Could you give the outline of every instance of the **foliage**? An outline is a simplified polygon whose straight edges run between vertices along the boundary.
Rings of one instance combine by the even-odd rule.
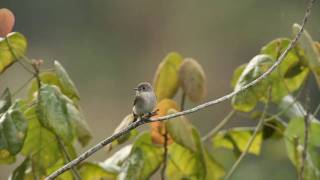
[[[312,72],[319,86],[320,45],[312,39],[310,34],[305,31],[302,39],[296,47],[291,50],[279,67],[266,78],[256,85],[233,97],[231,104],[232,109],[246,114],[248,118],[253,120],[262,119],[264,124],[262,129],[253,138],[254,127],[235,127],[228,129],[219,129],[211,135],[209,147],[205,138],[201,138],[199,130],[184,116],[180,116],[165,122],[153,122],[149,130],[142,132],[134,130],[118,139],[108,146],[109,151],[114,147],[132,140],[130,144],[123,147],[104,161],[98,162],[86,162],[59,176],[59,179],[78,179],[79,175],[83,180],[100,179],[149,179],[166,163],[163,175],[168,179],[198,179],[217,180],[223,178],[227,171],[215,157],[214,151],[221,148],[234,152],[235,158],[246,152],[259,157],[265,140],[272,138],[285,141],[288,157],[299,173],[304,165],[305,170],[303,174],[305,179],[320,179],[320,122],[299,102],[298,95],[308,78],[308,73]],[[3,93],[0,100],[0,164],[10,164],[16,161],[16,156],[22,156],[24,160],[16,168],[11,174],[10,179],[42,179],[76,157],[77,153],[75,149],[77,143],[84,147],[88,144],[92,137],[91,132],[82,113],[80,103],[80,94],[66,70],[59,61],[55,61],[52,70],[39,71],[42,61],[36,60],[31,60],[26,56],[27,40],[21,33],[11,31],[14,21],[14,15],[7,9],[0,9],[0,46],[0,73],[4,73],[10,66],[19,63],[34,69],[34,78],[29,84],[27,96],[22,99],[13,99],[8,87]],[[174,97],[181,91],[182,96],[181,101],[186,97],[192,103],[200,102],[205,98],[207,81],[205,73],[199,61],[189,58],[185,58],[173,51],[167,55],[157,68],[153,83],[158,100],[158,117],[177,112],[184,108],[182,102],[180,107]],[[269,69],[289,44],[290,40],[286,38],[278,38],[268,43],[262,47],[260,52],[247,63],[236,67],[231,83],[233,89],[238,90],[258,77]],[[134,117],[130,113],[113,132],[118,133],[132,123]],[[271,103],[276,111],[260,112],[259,104],[265,106],[268,102],[268,89],[271,89]],[[308,145],[305,161],[303,158],[306,120],[310,121]],[[301,27],[295,23],[293,27],[293,35]],[[254,139],[251,145],[246,151],[250,139]]]

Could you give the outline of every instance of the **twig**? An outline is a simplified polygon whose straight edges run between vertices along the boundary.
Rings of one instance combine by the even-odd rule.
[[[18,93],[28,85],[31,80],[33,80],[34,76],[30,77],[27,81],[24,82],[22,86],[18,88],[15,92],[12,93],[12,97],[17,95]]]
[[[269,103],[271,96],[271,86],[269,89],[268,101],[267,101],[263,111],[260,119],[257,126],[256,127],[253,133],[245,147],[245,148],[239,157],[233,165],[227,174],[226,173],[225,180],[226,180],[230,179],[233,174],[238,166],[249,150],[255,139],[259,131],[261,131],[262,127],[263,127],[266,114],[268,109]]]
[[[302,155],[300,171],[299,176],[299,180],[303,180],[305,179],[304,176],[305,163],[307,156],[307,152],[309,136],[309,109],[308,111],[309,103],[309,98],[307,93],[306,98],[306,106],[307,112],[304,118],[304,141]]]
[[[180,107],[181,111],[185,110],[184,109],[185,103],[186,93],[183,91],[182,93]]]
[[[296,35],[289,45],[274,64],[264,73],[260,76],[258,78],[237,90],[230,93],[224,96],[219,98],[197,106],[193,108],[183,111],[161,117],[156,118],[144,119],[140,119],[136,121],[131,124],[126,128],[119,132],[103,140],[96,145],[91,148],[69,163],[57,170],[47,177],[46,180],[51,180],[55,178],[59,175],[68,170],[72,167],[77,165],[81,162],[86,159],[97,151],[104,147],[106,145],[112,142],[123,135],[129,133],[129,131],[138,127],[144,124],[157,121],[162,121],[171,119],[180,116],[193,113],[205,108],[225,101],[230,99],[236,95],[255,85],[259,82],[267,77],[275,70],[284,59],[290,50],[295,46],[301,35],[304,29],[306,23],[310,15],[312,6],[316,0],[310,0],[303,19],[300,31]]]
[[[168,149],[167,145],[168,147],[168,133],[165,127],[164,139],[163,150],[164,148],[163,159],[163,165],[161,171],[161,180],[165,180],[166,179],[166,175],[165,175],[167,164]]]
[[[235,110],[231,110],[223,120],[217,125],[207,134],[203,137],[202,136],[202,141],[206,141],[217,134],[220,129],[221,131],[221,127],[222,129],[228,121],[232,118],[236,111]]]
[[[70,162],[71,160],[70,156],[65,147],[65,144],[64,143],[58,135],[56,135],[56,139],[58,143],[59,147],[60,150],[63,156],[66,161],[66,163]],[[80,180],[82,179],[78,171],[75,167],[72,167],[71,170],[75,179],[76,180]]]

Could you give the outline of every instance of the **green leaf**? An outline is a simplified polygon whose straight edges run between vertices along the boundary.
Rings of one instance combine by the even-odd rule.
[[[175,142],[192,151],[192,152],[196,152],[197,150],[196,144],[192,134],[192,125],[188,122],[186,118],[182,116],[180,116],[168,121],[166,121],[166,127],[168,132]],[[173,109],[168,110],[168,114],[176,113],[177,111]]]
[[[64,157],[61,153],[56,137],[51,131],[41,125],[37,117],[35,107],[32,107],[25,111],[25,116],[28,121],[28,133],[26,138],[24,144],[22,151],[22,154],[26,156],[32,156],[32,160],[36,165],[35,170],[36,174],[40,176],[47,175],[47,169],[55,165]],[[66,148],[68,153],[72,159],[76,156],[74,151],[69,143],[66,143]]]
[[[14,57],[11,51],[5,38],[0,38],[0,74],[2,73],[16,61],[15,57],[19,59],[25,54],[27,46],[27,42],[25,37],[21,34],[17,32],[13,32],[8,35],[7,38],[14,54],[15,55]]]
[[[86,162],[82,164],[79,169],[80,175],[82,180],[100,180],[107,179],[109,180],[116,179],[115,175],[109,172],[104,169],[99,165],[94,163],[92,163]]]
[[[288,95],[284,97],[279,105],[279,110],[280,108],[282,112],[283,111],[285,116],[291,119],[296,118],[304,118],[306,114],[306,112],[302,105],[292,96],[290,95]]]
[[[11,94],[8,88],[7,87],[1,96],[0,105],[0,113],[2,113],[6,111],[11,105],[12,104],[11,99]]]
[[[305,30],[304,30],[301,37],[299,41],[299,43],[304,50],[308,63],[309,66],[316,78],[319,89],[320,87],[320,52],[318,52],[317,48],[310,34]],[[295,35],[300,31],[301,27],[299,24],[294,24],[293,27],[293,34]]]
[[[73,82],[64,68],[58,61],[54,61],[55,70],[59,81],[61,85],[62,90],[66,95],[72,99],[75,98],[79,100],[80,98],[79,93],[75,86]]]
[[[51,72],[41,72],[39,75],[41,82],[44,84],[54,85],[58,87],[61,87],[60,82],[59,82],[56,74],[57,73],[49,71]],[[32,100],[36,98],[37,97],[37,93],[38,89],[37,80],[35,79],[33,79],[30,84],[30,86],[28,90],[28,96],[29,100]]]
[[[27,158],[13,171],[14,172],[10,175],[9,180],[22,180],[26,179],[26,173],[27,167],[28,169],[31,165],[30,159],[28,158]]]
[[[12,160],[11,156],[14,156],[20,152],[22,148],[27,132],[27,122],[23,114],[20,110],[19,104],[17,102],[11,106],[6,112],[1,115],[0,120],[0,159],[6,159],[2,162],[6,161],[7,162]]]
[[[248,112],[252,110],[260,99],[266,96],[267,89],[270,84],[270,78],[266,78],[254,86],[239,94],[233,97],[232,102],[234,109],[241,111]],[[253,58],[245,68],[241,74],[236,84],[235,89],[236,91],[240,89],[247,84],[251,82],[261,75],[262,74],[268,69],[272,66],[274,60],[270,56],[266,55],[258,55]]]
[[[156,95],[159,102],[163,99],[167,98],[171,98],[175,95],[177,91],[179,86],[178,77],[178,73],[180,66],[182,62],[182,58],[180,54],[173,52],[168,54],[160,64],[157,69],[157,71],[155,75],[153,86],[155,90]]]
[[[217,135],[213,137],[212,142],[213,148],[225,148],[233,150],[236,156],[239,156],[245,149],[248,143],[252,136],[254,129],[255,128],[235,128],[225,131],[220,131]],[[261,154],[260,153],[262,143],[262,139],[263,135],[260,131],[255,138],[248,152],[257,155]]]
[[[76,136],[78,140],[83,147],[87,145],[92,138],[91,132],[82,113],[72,104],[70,103],[68,103],[66,104],[67,108],[68,116],[74,125],[75,126],[75,130]]]
[[[234,72],[232,78],[231,83],[231,87],[234,88],[235,88],[236,85],[238,80],[240,77],[244,69],[246,68],[247,64],[243,64],[239,66],[238,66]]]
[[[206,79],[205,74],[200,64],[195,60],[190,58],[186,58],[182,63],[180,66],[179,73],[179,81],[182,88],[188,98],[193,102],[197,102],[201,101],[204,97],[206,93]]]
[[[284,96],[300,88],[309,73],[309,69],[306,65],[304,51],[298,45],[290,51],[276,70],[273,74],[274,78],[272,82],[272,98],[273,102],[279,102],[282,98]],[[261,49],[261,53],[271,56],[275,61],[281,53],[287,48],[291,40],[286,38],[279,38],[272,41],[267,44]]]
[[[305,171],[304,175],[305,179],[320,179],[320,156],[319,152],[320,144],[320,121],[313,119],[310,120],[309,138],[308,143],[307,156],[305,164]],[[286,137],[285,141],[289,158],[296,167],[299,172],[301,166],[301,162],[304,140],[304,118],[294,118],[296,119],[291,119],[285,132]]]
[[[152,144],[151,137],[149,133],[144,133],[140,135],[136,141],[133,146],[130,154],[126,161],[123,164],[122,170],[118,177],[119,180],[130,180],[128,179],[136,180],[140,180],[149,179],[152,174],[156,172],[156,170],[160,167],[163,157],[163,155],[162,148],[157,147]]]
[[[38,103],[36,107],[37,116],[39,120],[43,127],[47,128],[63,139],[65,143],[70,143],[73,141],[74,133],[74,127],[69,116],[67,107],[65,99],[62,97],[62,93],[60,91],[56,86],[50,85],[42,85],[40,92],[40,98]]]
[[[196,144],[197,150],[196,152],[192,152],[191,150],[184,147],[176,143],[169,146],[168,151],[168,166],[166,172],[168,179],[197,179],[216,180],[220,179],[224,175],[224,171],[221,165],[216,162],[212,157],[210,157],[208,153],[204,148],[201,141],[199,133],[196,129],[192,128],[192,132],[193,138]]]

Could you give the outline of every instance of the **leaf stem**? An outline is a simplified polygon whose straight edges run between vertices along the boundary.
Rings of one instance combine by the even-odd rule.
[[[207,134],[203,137],[202,138],[201,137],[202,141],[206,141],[212,137],[214,137],[219,131],[220,130],[225,126],[234,115],[236,111],[233,108],[222,121],[217,125]]]
[[[180,107],[181,111],[183,111],[185,106],[186,93],[183,91],[182,93]]]
[[[260,119],[257,126],[256,127],[254,131],[247,144],[246,145],[244,150],[236,161],[231,168],[227,174],[226,173],[225,180],[226,180],[230,179],[233,174],[238,166],[245,156],[251,147],[251,146],[257,135],[260,130],[261,132],[261,130],[263,126],[266,114],[268,109],[269,103],[271,96],[271,87],[270,85],[269,90],[268,100],[266,103]]]
[[[58,141],[59,148],[61,152],[62,153],[64,158],[66,162],[64,163],[69,163],[71,160],[71,158],[65,147],[65,145],[63,141],[58,135],[54,135],[56,136],[57,143]],[[72,167],[71,170],[73,175],[76,180],[80,180],[82,179],[77,169],[75,168],[77,167]]]
[[[161,180],[165,180],[166,178],[166,174],[165,176],[167,165],[168,149],[168,133],[165,127],[164,139],[163,150],[164,148],[163,159],[163,165],[161,171]]]

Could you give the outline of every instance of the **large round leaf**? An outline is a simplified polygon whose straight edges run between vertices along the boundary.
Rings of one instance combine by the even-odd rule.
[[[171,98],[175,95],[177,91],[179,86],[178,79],[178,72],[180,65],[182,62],[182,58],[180,54],[172,52],[168,54],[160,64],[157,69],[154,80],[154,87],[155,91],[158,101],[160,101],[165,98]]]
[[[12,32],[14,33],[10,33],[7,37],[6,36],[7,40],[4,38],[0,38],[0,74],[7,68],[17,60],[16,58],[20,58],[25,54],[27,46],[27,42],[25,37],[21,34],[16,32]],[[8,45],[8,40],[10,45],[9,47]]]
[[[204,97],[206,92],[206,81],[205,74],[201,66],[196,60],[190,58],[186,58],[183,62],[180,67],[179,72],[179,81],[183,90],[186,94],[189,99],[193,102],[197,102],[201,101]]]

